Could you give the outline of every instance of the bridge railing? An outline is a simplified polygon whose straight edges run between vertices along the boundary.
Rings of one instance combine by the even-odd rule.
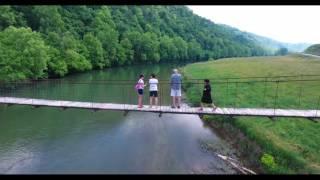
[[[306,75],[304,76],[288,76],[266,77],[230,78],[223,78],[211,79],[212,95],[215,104],[220,107],[249,108],[271,108],[294,109],[319,109],[320,103],[320,75]],[[54,80],[43,80],[20,82],[0,83],[0,96],[5,97],[14,97],[59,100],[63,100],[87,102],[116,103],[121,104],[137,104],[137,93],[134,88],[136,80],[98,80],[85,82],[66,79],[56,79]],[[190,97],[189,101],[183,101],[192,103],[198,107],[201,98],[203,87],[203,79],[189,79],[183,81],[182,85],[186,91],[182,93],[185,100],[185,93]],[[171,105],[170,88],[170,82],[167,80],[159,80],[159,86],[158,99],[159,105]],[[149,86],[145,87],[144,100],[145,105],[149,105]],[[149,81],[146,78],[145,82]]]

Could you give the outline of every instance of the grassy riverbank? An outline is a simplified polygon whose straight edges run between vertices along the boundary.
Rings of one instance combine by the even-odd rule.
[[[207,78],[211,79],[214,100],[219,107],[250,107],[308,109],[314,109],[319,108],[320,86],[319,76],[299,76],[302,74],[319,74],[320,64],[320,59],[298,55],[287,55],[289,56],[265,57],[237,58],[231,58],[213,61],[191,64],[184,67],[183,72],[187,82],[199,82],[190,79],[202,79]],[[214,124],[218,127],[229,127],[222,124],[230,124],[240,130],[252,141],[262,148],[259,151],[254,153],[257,157],[255,157],[264,168],[265,172],[272,173],[320,173],[320,157],[319,153],[320,145],[320,123],[315,123],[306,119],[286,118],[278,118],[274,121],[267,118],[257,117],[238,117],[230,119],[205,116],[204,119],[209,123]],[[185,86],[188,99],[193,105],[198,105],[201,97],[202,84],[197,84],[187,83]],[[288,75],[296,77],[261,78],[223,79],[233,77],[237,78],[250,77],[266,77],[283,76]],[[294,80],[312,79],[316,81],[297,81]],[[279,83],[268,81],[280,81]]]

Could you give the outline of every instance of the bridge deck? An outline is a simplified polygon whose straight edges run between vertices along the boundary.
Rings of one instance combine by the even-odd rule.
[[[248,108],[218,108],[214,111],[210,108],[206,108],[205,107],[203,111],[199,111],[198,108],[190,107],[183,107],[179,109],[173,109],[169,106],[161,106],[150,108],[149,109],[148,105],[141,108],[137,108],[137,105],[127,104],[101,103],[86,102],[68,101],[41,99],[19,98],[11,97],[0,97],[0,104],[16,104],[21,105],[44,106],[56,107],[67,108],[80,108],[98,110],[108,110],[131,111],[139,111],[146,112],[165,113],[188,114],[205,114],[218,115],[241,116],[254,116],[277,117],[293,117],[316,118],[320,118],[320,110],[302,110],[280,109],[270,109]]]

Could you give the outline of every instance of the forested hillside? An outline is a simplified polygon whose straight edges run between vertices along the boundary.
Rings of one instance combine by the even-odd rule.
[[[0,81],[7,81],[56,77],[61,77],[70,73],[116,66],[140,63],[157,63],[161,61],[180,61],[191,60],[195,61],[228,57],[251,56],[266,55],[267,53],[260,45],[240,32],[234,33],[232,29],[211,22],[194,14],[187,7],[181,6],[45,6],[0,6]]]
[[[305,53],[315,55],[320,56],[320,44],[315,44],[309,47],[305,50]]]

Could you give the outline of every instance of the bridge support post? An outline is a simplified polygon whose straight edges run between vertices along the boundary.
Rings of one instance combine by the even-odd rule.
[[[130,112],[126,110],[125,110],[123,115],[126,116],[128,116],[126,115]]]
[[[13,104],[6,104],[6,108],[7,107],[13,106]]]
[[[96,108],[95,108],[94,107],[93,112],[96,112],[100,110]]]
[[[37,105],[34,105],[31,107],[35,108],[39,108],[41,106]]]
[[[159,113],[159,117],[162,117],[162,113]]]
[[[61,111],[62,109],[63,111],[67,109],[67,107],[61,107]]]
[[[318,123],[319,120],[315,119],[317,118],[310,117],[308,118],[307,119],[313,122]]]
[[[274,122],[276,119],[275,117],[271,116],[267,117]]]

